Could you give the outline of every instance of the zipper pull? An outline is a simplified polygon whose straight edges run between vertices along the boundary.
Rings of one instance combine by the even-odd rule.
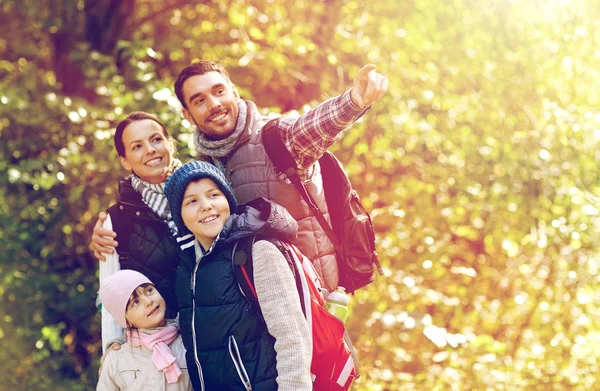
[[[382,276],[384,275],[382,268],[378,259],[378,255],[377,251],[373,251],[373,259],[375,264],[376,264],[379,274]]]

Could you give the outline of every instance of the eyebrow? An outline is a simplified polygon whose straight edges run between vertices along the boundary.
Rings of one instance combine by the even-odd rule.
[[[154,133],[149,137],[147,138],[150,139],[151,139],[158,135],[161,136],[161,134],[160,132],[156,132]],[[132,141],[127,145],[131,146],[132,144],[141,142],[141,140],[134,140]]]
[[[219,188],[215,186],[208,189],[205,193],[209,193],[216,190],[220,191],[220,189]],[[196,193],[192,193],[184,197],[183,200],[184,200],[191,197],[196,196]]]
[[[194,100],[199,96],[203,95],[203,92],[198,92],[194,94],[188,99],[188,103],[190,103]],[[217,88],[221,88],[226,86],[225,85],[224,83],[217,83],[211,87],[211,90],[213,90]]]
[[[127,307],[129,307],[133,305],[133,300],[139,298],[141,295],[139,291],[141,287],[142,294],[144,290],[153,285],[148,285],[144,287],[139,286],[133,291],[129,298],[128,302]]]

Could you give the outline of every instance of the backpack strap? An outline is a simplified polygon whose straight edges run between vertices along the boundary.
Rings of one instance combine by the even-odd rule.
[[[279,131],[278,118],[268,122],[262,129],[262,141],[267,155],[274,165],[277,170],[285,174],[296,188],[311,210],[332,243],[339,257],[343,254],[342,246],[337,236],[312,197],[302,182],[299,176],[295,160],[283,142]]]
[[[253,273],[253,267],[252,248],[255,241],[255,236],[243,238],[234,244],[232,252],[232,263],[234,274],[241,292],[250,305],[250,311],[255,311],[260,317],[264,321],[260,308],[256,291],[254,286]]]

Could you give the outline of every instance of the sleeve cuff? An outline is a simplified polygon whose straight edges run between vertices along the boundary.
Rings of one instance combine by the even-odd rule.
[[[360,117],[365,114],[369,109],[370,111],[371,106],[368,106],[362,109],[354,103],[352,99],[350,94],[351,88],[342,94],[341,99],[342,97],[342,105],[352,116]]]

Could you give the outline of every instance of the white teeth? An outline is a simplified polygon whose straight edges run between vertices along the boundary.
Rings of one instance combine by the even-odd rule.
[[[203,223],[208,223],[213,221],[217,219],[217,216],[212,216],[210,217],[209,217],[203,220],[200,221]]]
[[[211,121],[214,122],[219,121],[225,118],[226,114],[227,113],[222,113],[212,118]]]
[[[146,162],[146,165],[150,166],[154,166],[159,164],[162,159],[162,158],[158,157],[160,158],[156,158],[149,160],[151,161]]]

